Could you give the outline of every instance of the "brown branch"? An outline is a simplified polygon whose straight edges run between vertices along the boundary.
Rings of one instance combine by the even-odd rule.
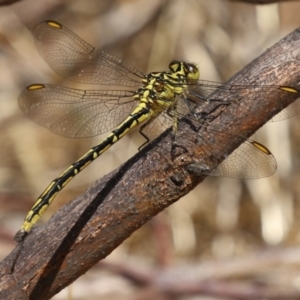
[[[110,253],[145,222],[189,192],[203,180],[199,166],[210,169],[232,151],[276,113],[295,100],[295,96],[287,93],[280,92],[273,94],[248,95],[241,99],[238,105],[228,105],[224,111],[200,132],[193,131],[190,124],[180,122],[180,130],[176,138],[177,144],[185,146],[175,154],[171,151],[172,136],[167,132],[159,139],[145,148],[118,169],[96,182],[88,191],[60,209],[46,225],[35,228],[29,235],[0,265],[0,299],[49,299]],[[271,48],[235,76],[230,82],[236,84],[280,84],[296,86],[300,81],[300,30],[296,30]],[[207,130],[209,127],[226,129],[231,134],[218,134],[214,136]],[[200,108],[211,111],[216,104],[213,100]],[[183,138],[191,137],[189,141]]]

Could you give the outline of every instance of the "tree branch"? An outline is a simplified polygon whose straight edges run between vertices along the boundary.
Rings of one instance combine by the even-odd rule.
[[[203,166],[207,169],[211,169],[274,115],[295,100],[297,96],[279,91],[275,94],[265,93],[243,96],[238,104],[228,105],[219,116],[196,132],[186,122],[179,122],[180,130],[176,139],[177,144],[184,145],[185,151],[180,151],[174,156],[172,152],[172,136],[168,130],[158,139],[147,146],[119,168],[96,182],[89,190],[60,209],[45,225],[35,228],[24,241],[16,247],[13,251],[0,265],[0,299],[49,299],[109,254],[129,236],[151,218],[186,194],[199,184],[204,178],[199,169],[190,166]],[[298,29],[276,44],[230,80],[230,84],[289,85],[299,88],[300,76],[300,30]],[[226,129],[227,134],[208,134],[208,127]],[[201,106],[201,110],[211,111],[217,105],[212,101]],[[215,98],[222,99],[222,94],[218,91]]]

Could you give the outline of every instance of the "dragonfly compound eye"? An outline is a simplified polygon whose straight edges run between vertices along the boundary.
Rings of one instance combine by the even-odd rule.
[[[188,63],[184,63],[184,70],[187,78],[191,80],[198,80],[200,76],[200,73],[198,67],[194,64]]]

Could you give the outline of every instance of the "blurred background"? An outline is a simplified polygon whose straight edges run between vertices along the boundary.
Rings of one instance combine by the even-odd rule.
[[[80,140],[64,138],[54,134],[23,116],[18,107],[18,96],[27,85],[34,83],[50,83],[80,87],[55,74],[39,55],[30,32],[39,22],[50,19],[60,22],[93,46],[99,47],[132,63],[144,72],[165,70],[172,59],[184,60],[199,64],[202,79],[224,82],[259,55],[283,37],[300,26],[300,2],[294,1],[259,6],[246,3],[221,0],[114,0],[110,1],[82,0],[24,0],[8,6],[0,6],[0,246],[0,259],[4,258],[15,246],[13,236],[20,227],[29,208],[50,182],[99,141],[101,137]],[[300,147],[300,117],[265,125],[254,138],[268,147],[277,159],[278,169],[276,174],[269,178],[248,181],[220,178],[208,178],[191,193],[164,211],[137,231],[109,256],[53,299],[143,299],[244,299],[238,293],[240,286],[244,291],[266,286],[271,287],[273,291],[300,290],[299,222],[300,212]],[[46,221],[57,209],[87,189],[95,180],[119,166],[135,153],[143,141],[136,131],[125,137],[86,169],[61,192],[39,224]],[[198,287],[205,282],[219,282],[217,286],[223,293],[207,292],[205,296],[186,286],[184,291],[164,292],[156,286],[190,280]],[[149,278],[149,284],[138,284],[138,278]]]

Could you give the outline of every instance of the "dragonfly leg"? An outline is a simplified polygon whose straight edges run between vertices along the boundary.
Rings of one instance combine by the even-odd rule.
[[[140,151],[145,145],[149,143],[150,139],[148,137],[143,131],[154,119],[152,118],[150,119],[140,127],[139,132],[145,139],[146,140],[140,147],[139,145],[138,151]]]

